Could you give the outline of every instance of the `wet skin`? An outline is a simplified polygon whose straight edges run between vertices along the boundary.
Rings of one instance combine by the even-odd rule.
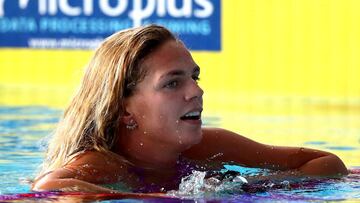
[[[133,95],[125,100],[126,111],[123,120],[125,124],[131,120],[135,120],[138,126],[135,130],[123,130],[120,134],[129,136],[120,136],[119,148],[114,150],[119,154],[121,154],[136,165],[153,168],[166,167],[170,165],[174,165],[180,153],[201,141],[202,136],[201,123],[201,117],[193,120],[187,119],[185,120],[181,117],[190,112],[196,112],[201,114],[202,108],[202,99],[203,91],[197,83],[198,78],[200,73],[200,69],[182,43],[174,41],[169,41],[149,55],[145,59],[141,65],[146,71],[146,76],[136,87]]]
[[[35,180],[32,190],[41,190],[66,189],[94,192],[115,192],[109,189],[99,186],[98,184],[115,183],[121,181],[133,189],[140,185],[138,174],[134,172],[133,168],[140,168],[144,179],[141,184],[161,184],[173,179],[177,175],[176,161],[181,157],[191,160],[196,164],[203,166],[204,170],[220,169],[222,162],[232,162],[244,166],[266,168],[290,172],[298,176],[333,176],[347,174],[347,170],[343,163],[337,156],[330,153],[317,150],[301,148],[272,146],[259,143],[237,134],[223,129],[201,127],[201,116],[197,119],[183,119],[185,114],[192,112],[201,112],[203,90],[198,86],[197,81],[200,73],[200,69],[182,43],[175,41],[168,41],[146,57],[141,66],[146,69],[146,76],[136,87],[134,94],[125,100],[125,112],[120,125],[119,142],[113,152],[107,154],[94,151],[89,151],[81,154],[61,168],[52,171]],[[135,120],[138,125],[136,129],[132,130],[126,129],[125,125],[130,123]]]

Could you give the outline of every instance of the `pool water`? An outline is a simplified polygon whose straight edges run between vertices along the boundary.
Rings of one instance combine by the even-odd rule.
[[[360,165],[350,165],[350,173],[347,177],[317,180],[315,179],[272,181],[271,180],[261,181],[255,184],[247,184],[242,177],[254,175],[264,174],[265,170],[247,168],[228,164],[224,164],[224,169],[220,172],[235,171],[237,175],[234,175],[230,178],[219,181],[210,180],[206,178],[204,173],[199,171],[194,171],[191,176],[184,178],[180,186],[179,190],[169,192],[169,196],[177,197],[168,201],[181,201],[185,200],[206,201],[216,200],[221,201],[247,201],[251,202],[256,201],[260,202],[269,201],[292,201],[296,202],[309,201],[335,201],[339,200],[354,201],[360,201]],[[50,135],[61,114],[61,110],[42,106],[0,106],[0,201],[5,200],[10,200],[18,198],[20,193],[31,193],[29,182],[35,175],[38,168],[42,161],[46,137]],[[360,158],[357,145],[350,146],[346,145],[332,145],[330,140],[308,139],[301,143],[307,147],[313,147],[325,150],[332,150],[335,154],[344,152],[352,154],[347,163],[356,163],[355,157]],[[222,122],[226,121],[227,117],[204,116],[204,124],[208,126],[223,126]],[[44,193],[36,193],[38,198],[45,200],[53,200]],[[280,118],[274,115],[272,119],[270,116],[261,118],[272,120],[274,123]],[[291,117],[293,123],[297,119],[302,121],[303,117]],[[238,121],[245,118],[239,117],[232,120]],[[132,199],[135,202],[142,200]],[[116,200],[105,200],[110,202]],[[61,194],[56,194],[56,196],[61,196]]]
[[[45,107],[31,106],[27,106],[25,107],[0,107],[0,180],[1,184],[0,189],[0,194],[13,193],[20,193],[29,192],[29,188],[28,179],[32,179],[42,161],[44,149],[44,145],[41,142],[44,137],[48,136],[58,120],[61,113],[59,110],[50,109]]]

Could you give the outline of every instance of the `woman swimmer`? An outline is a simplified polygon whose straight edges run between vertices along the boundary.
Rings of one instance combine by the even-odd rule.
[[[222,162],[230,162],[249,167],[257,167],[285,171],[297,176],[335,176],[347,174],[347,170],[343,163],[336,155],[322,151],[303,148],[270,146],[253,141],[235,133],[222,129],[201,127],[202,99],[203,91],[198,85],[200,69],[183,43],[164,27],[152,25],[118,32],[106,39],[96,51],[86,71],[80,88],[65,112],[49,144],[42,170],[32,186],[32,190],[74,190],[92,192],[115,192],[101,185],[122,182],[133,191],[148,192],[156,192],[176,189],[182,177],[189,174],[193,169],[202,170],[220,170]]]

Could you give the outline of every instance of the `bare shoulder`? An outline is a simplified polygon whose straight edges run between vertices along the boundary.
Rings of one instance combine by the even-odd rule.
[[[200,143],[191,147],[191,148],[184,153],[184,155],[190,158],[195,159],[207,159],[216,155],[221,154],[222,156],[218,156],[220,161],[234,161],[234,154],[239,154],[243,155],[247,153],[249,148],[262,148],[266,146],[263,145],[234,132],[227,130],[219,128],[202,128],[203,137]],[[244,153],[238,153],[242,151]]]
[[[202,129],[204,141],[218,140],[220,139],[224,141],[224,139],[227,140],[227,139],[234,140],[238,140],[249,141],[251,140],[237,133],[225,129],[212,127],[211,127],[202,128]]]
[[[126,160],[119,156],[111,152],[107,153],[95,151],[88,151],[74,158],[73,160],[63,167],[64,168],[71,171],[76,174],[76,179],[84,180],[90,182],[95,183],[99,183],[116,182],[119,177],[125,175],[127,172],[127,164]]]
[[[203,138],[208,139],[218,139],[220,136],[225,134],[226,135],[230,133],[228,132],[231,132],[221,128],[208,127],[204,127],[206,128],[202,128]]]
[[[208,147],[208,146],[215,147],[215,149],[219,149],[219,146],[223,151],[225,147],[226,148],[230,147],[234,147],[237,149],[245,147],[250,145],[253,147],[265,147],[265,145],[250,139],[235,132],[228,130],[220,128],[203,128],[202,130],[203,134],[203,138],[200,144],[201,145]]]
[[[127,165],[125,161],[119,156],[112,156],[106,153],[99,152],[93,151],[88,151],[77,156],[66,165],[53,171],[50,171],[37,178],[34,182],[33,189],[35,189],[54,181],[59,180],[70,179],[74,179],[91,183],[96,184],[101,184],[117,182],[127,176]]]
[[[116,153],[108,152],[91,151],[87,151],[85,152],[80,154],[75,157],[68,163],[65,167],[69,168],[74,167],[78,168],[79,167],[104,168],[104,170],[112,170],[115,168],[123,168],[119,166],[126,166],[126,160],[120,156],[115,154]]]

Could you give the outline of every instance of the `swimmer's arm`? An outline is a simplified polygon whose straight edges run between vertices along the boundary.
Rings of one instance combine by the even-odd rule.
[[[234,162],[237,164],[249,167],[255,167],[279,170],[294,170],[304,175],[325,176],[332,176],[342,174],[344,175],[348,173],[347,169],[341,160],[336,155],[326,152],[318,150],[294,147],[286,147],[272,146],[259,143],[227,130],[216,128],[204,128],[202,141],[185,152],[184,155],[192,159],[203,160],[227,162]]]
[[[60,168],[41,177],[33,183],[32,188],[30,188],[34,191],[79,191],[83,192],[102,193],[112,193],[116,192],[116,191],[103,187],[87,182],[83,180],[76,179],[73,173],[70,171],[66,169],[62,168]]]
[[[346,167],[340,158],[333,154],[328,153],[328,155],[322,156],[311,160],[302,165],[298,168],[297,169],[300,173],[312,176],[320,175],[329,176],[336,176],[347,175],[348,171]]]

